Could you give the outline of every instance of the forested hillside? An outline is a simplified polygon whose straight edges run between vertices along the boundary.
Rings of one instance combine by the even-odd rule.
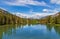
[[[7,24],[32,24],[37,23],[37,20],[35,19],[31,19],[27,18],[29,19],[25,18],[19,17],[10,13],[9,12],[2,9],[0,9],[0,25]]]
[[[18,24],[23,23],[25,23],[25,19],[21,18],[11,14],[11,13],[8,12],[4,10],[0,9],[0,24],[13,24],[20,23]]]
[[[56,13],[58,14],[47,16],[45,17],[40,19],[40,23],[45,24],[60,24],[60,12]]]

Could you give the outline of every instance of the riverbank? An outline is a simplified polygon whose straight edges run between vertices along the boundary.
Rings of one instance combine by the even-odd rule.
[[[60,24],[47,24],[45,25],[56,26],[60,26]]]

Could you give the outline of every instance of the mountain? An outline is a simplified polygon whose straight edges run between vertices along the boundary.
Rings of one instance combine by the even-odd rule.
[[[19,17],[29,19],[27,18],[32,19],[39,19],[43,17],[45,17],[38,14],[26,15],[27,14],[17,13],[13,14]]]
[[[0,25],[1,25],[5,24],[3,25],[10,24],[33,24],[37,23],[37,19],[25,18],[25,15],[23,18],[22,15],[18,14],[20,15],[18,16],[14,14],[12,14],[5,10],[1,9],[0,10]],[[20,17],[19,18],[19,16],[20,16]]]
[[[60,24],[60,12],[56,13],[58,14],[50,15],[40,19],[40,23],[45,24]]]
[[[7,11],[6,11],[2,9],[0,9],[0,24],[14,24],[19,23],[17,24],[21,23],[25,23],[25,19],[22,18],[12,14]]]
[[[57,14],[46,16],[42,17],[44,16],[41,17],[40,15],[35,15],[30,17],[26,17],[28,16],[21,14],[23,15],[19,14],[19,16],[15,14],[12,14],[5,10],[1,9],[0,10],[0,25],[3,24],[33,24],[37,23],[48,24],[60,24],[60,12],[57,13]]]

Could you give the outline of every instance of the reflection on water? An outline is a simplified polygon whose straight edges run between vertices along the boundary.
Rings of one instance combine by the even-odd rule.
[[[60,26],[53,26],[47,25],[35,24],[24,24],[16,25],[18,24],[14,25],[8,25],[0,26],[0,39],[60,39]]]

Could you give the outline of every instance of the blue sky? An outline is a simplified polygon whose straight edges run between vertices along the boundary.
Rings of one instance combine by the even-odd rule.
[[[37,15],[44,16],[52,14],[54,14],[60,11],[60,0],[0,0],[0,8],[1,8],[15,14],[20,15],[18,14],[24,15],[30,17],[28,16],[33,16]]]

